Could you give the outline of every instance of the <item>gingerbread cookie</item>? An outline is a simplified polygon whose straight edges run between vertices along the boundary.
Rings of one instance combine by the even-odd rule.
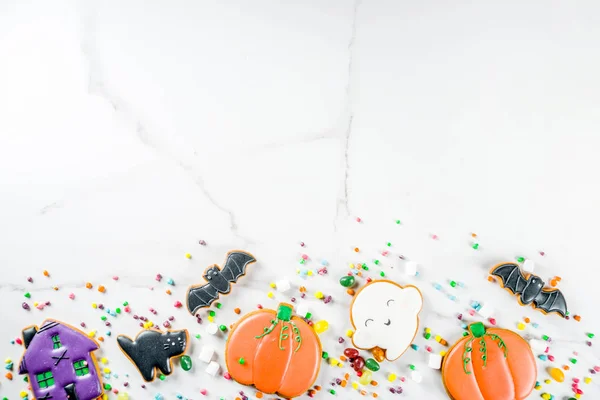
[[[157,330],[152,329],[150,330],[144,330],[137,335],[134,341],[124,335],[119,335],[117,339],[118,344],[124,353],[136,366],[144,379],[149,382],[154,380],[155,376],[155,370],[158,369],[163,375],[170,375],[172,372],[172,358],[179,357],[183,355],[186,351],[188,342],[188,330],[162,332]]]
[[[227,255],[223,268],[221,270],[216,264],[206,269],[203,276],[207,282],[207,284],[192,286],[188,289],[187,300],[187,306],[190,313],[194,314],[201,308],[208,307],[218,298],[220,294],[228,294],[231,289],[231,283],[236,283],[239,277],[245,275],[247,265],[257,260],[249,253],[242,251],[230,251]]]
[[[319,372],[322,350],[320,340],[312,328],[300,317],[292,316],[293,306],[285,303],[280,303],[277,310],[263,309],[249,313],[235,324],[228,337],[225,353],[226,364],[231,377],[241,384],[254,385],[259,391],[269,394],[276,393],[283,398],[292,398],[304,394],[314,383]]]
[[[564,317],[568,314],[566,301],[561,291],[557,289],[550,289],[544,288],[545,284],[543,280],[538,276],[531,274],[527,274],[523,275],[517,264],[511,263],[502,263],[493,267],[490,272],[491,275],[499,277],[502,286],[513,294],[517,295],[518,300],[521,305],[531,305],[545,314],[552,313],[556,313]]]
[[[33,326],[24,329],[22,333],[25,350],[19,366],[19,374],[28,374],[32,390],[36,399],[40,400],[57,399],[92,400],[102,396],[103,392],[97,363],[93,352],[99,348],[98,343],[76,328],[55,320],[46,320],[40,328]]]
[[[458,400],[525,400],[535,387],[537,374],[535,358],[528,343],[516,333],[509,330],[497,328],[486,329],[482,323],[478,322],[472,324],[468,327],[469,335],[462,338],[449,350],[443,361],[442,370],[443,383],[451,399]]]
[[[422,307],[423,301],[420,291],[414,286],[403,286],[388,280],[376,280],[361,288],[355,296],[351,305],[351,322],[355,329],[352,339],[354,346],[361,349],[369,349],[380,348],[385,350],[385,358],[390,361],[396,360],[404,353],[414,339],[418,330],[419,320],[418,315]]]

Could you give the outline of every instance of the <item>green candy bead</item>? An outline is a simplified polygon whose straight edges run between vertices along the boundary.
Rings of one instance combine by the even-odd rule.
[[[217,313],[213,310],[209,310],[208,314],[210,315],[208,316],[214,317],[216,314]]]
[[[525,260],[525,258],[523,257],[517,257],[517,261],[520,263],[524,262]]]
[[[374,259],[374,264],[377,265],[379,265],[380,261],[376,259],[375,261]]]
[[[340,279],[339,281],[342,286],[345,287],[349,288],[354,286],[356,282],[356,280],[354,276],[345,276],[341,278]]]
[[[180,358],[180,360],[181,366],[184,371],[190,371],[192,367],[192,358],[187,355],[185,355]]]
[[[383,271],[381,271],[380,274],[381,277],[384,277],[385,276],[385,272]]]
[[[329,357],[328,353],[325,351],[323,351],[322,354],[322,358],[324,359],[328,359]]]
[[[103,386],[105,390],[109,391],[113,388],[112,387],[110,384],[106,383],[105,382]]]
[[[238,361],[238,362],[240,365],[244,365],[245,364],[245,360],[244,358],[240,358]]]
[[[220,325],[219,328],[222,332],[225,332],[227,329],[228,328],[224,325]]]
[[[477,250],[479,248],[479,244],[478,243],[474,243],[472,246],[473,249]]]
[[[365,366],[370,370],[375,372],[379,370],[380,368],[380,367],[379,363],[375,360],[371,358],[370,358],[365,361]]]
[[[450,286],[452,287],[456,287],[457,285],[458,284],[454,281],[450,281]]]
[[[162,374],[160,374],[159,377],[160,380],[163,381],[166,379],[166,376]]]

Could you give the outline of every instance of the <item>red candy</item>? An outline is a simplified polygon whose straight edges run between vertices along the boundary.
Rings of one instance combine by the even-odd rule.
[[[344,351],[344,355],[350,359],[354,359],[358,357],[359,355],[359,351],[353,348],[346,348]]]
[[[364,368],[365,364],[365,360],[361,356],[357,356],[354,361],[353,364],[354,364],[354,368],[356,371],[360,371]]]

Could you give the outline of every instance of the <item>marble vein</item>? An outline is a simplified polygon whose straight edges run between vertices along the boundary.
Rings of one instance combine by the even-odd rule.
[[[240,235],[236,216],[233,211],[220,204],[212,193],[207,189],[203,176],[190,164],[185,162],[156,139],[146,124],[126,101],[108,89],[101,72],[95,45],[94,19],[92,15],[88,15],[84,20],[83,38],[81,47],[83,55],[88,64],[88,94],[97,96],[108,102],[115,112],[121,115],[124,119],[134,121],[135,127],[135,134],[141,143],[155,152],[164,156],[184,170],[192,179],[201,192],[213,206],[226,215],[229,221],[229,229],[234,236],[240,239],[246,244],[254,243],[251,239]]]
[[[352,104],[352,98],[353,86],[352,81],[354,69],[354,47],[356,41],[358,13],[362,0],[357,0],[354,2],[352,26],[350,38],[348,44],[348,63],[347,72],[348,76],[347,81],[345,97],[345,102],[346,128],[341,139],[341,148],[343,164],[343,172],[340,193],[337,200],[336,209],[336,213],[334,221],[334,231],[337,232],[340,218],[347,218],[351,213],[349,202],[350,156],[349,158],[350,145],[354,115]]]

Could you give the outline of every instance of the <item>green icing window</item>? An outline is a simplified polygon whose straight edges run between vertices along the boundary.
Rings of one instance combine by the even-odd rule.
[[[54,335],[53,337],[52,335],[53,349],[58,349],[62,347],[62,344],[61,344],[59,335]]]
[[[88,363],[84,360],[80,360],[73,363],[74,368],[77,376],[84,376],[88,374],[89,374],[89,370]]]
[[[54,385],[54,379],[51,371],[49,371],[36,375],[36,379],[40,388],[42,389],[50,387]]]

